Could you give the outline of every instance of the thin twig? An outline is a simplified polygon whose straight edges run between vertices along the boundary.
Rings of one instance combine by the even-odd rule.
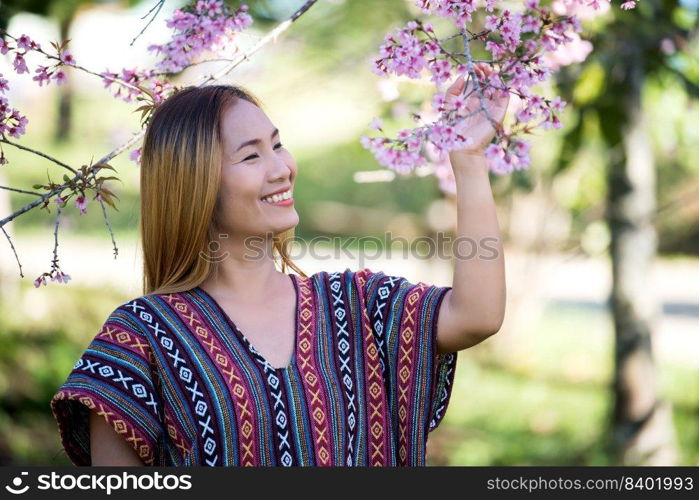
[[[58,230],[60,218],[61,211],[61,207],[57,205],[57,209],[55,225],[54,230],[54,238],[55,240],[53,254],[52,269],[58,269],[58,258],[57,254],[58,242]]]
[[[118,248],[116,244],[114,234],[111,226],[106,212],[106,208],[104,202],[99,198],[99,202],[101,206],[105,223],[110,235],[114,250],[114,258],[117,259],[118,253]]]
[[[17,148],[37,155],[49,160],[70,171],[75,174],[79,173],[75,169],[55,158],[47,154],[40,151],[35,150],[14,142],[10,141],[5,138],[0,138],[0,142],[11,145]]]
[[[1,231],[2,230],[6,237],[11,247],[17,261],[19,267],[20,273],[20,277],[24,278],[23,272],[22,271],[22,267],[15,248],[12,242],[10,237],[3,227],[0,227]]]
[[[130,46],[132,46],[135,42],[146,30],[155,19],[158,15],[164,3],[164,0],[159,0],[157,4],[150,9],[141,19],[145,19],[151,12],[156,11],[148,22],[135,38],[131,41]]]
[[[42,196],[42,193],[29,191],[24,190],[5,186],[0,186],[0,189],[4,189],[7,190],[21,193],[25,194],[29,194],[37,196]]]
[[[98,200],[100,204],[102,211],[105,224],[110,234],[110,235],[114,250],[114,258],[116,259],[118,255],[118,248],[116,244],[114,234],[107,215],[106,208],[104,202],[101,198],[100,194]],[[93,171],[93,177],[95,181],[97,180],[95,171]]]

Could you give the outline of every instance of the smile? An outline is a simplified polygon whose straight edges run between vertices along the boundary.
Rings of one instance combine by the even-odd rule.
[[[285,205],[289,204],[293,202],[293,195],[292,190],[287,190],[287,191],[267,197],[260,199],[264,202],[274,205]]]

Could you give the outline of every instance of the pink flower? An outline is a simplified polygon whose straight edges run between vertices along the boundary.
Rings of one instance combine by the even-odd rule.
[[[499,17],[495,15],[487,15],[486,18],[485,29],[491,30],[495,30],[498,28],[500,21]]]
[[[63,64],[70,65],[74,65],[75,63],[75,59],[70,53],[64,52],[60,54],[60,59]]]
[[[57,85],[59,86],[66,82],[67,78],[64,72],[60,70],[57,70],[53,75],[54,80],[55,80]]]
[[[44,275],[41,275],[34,280],[34,286],[38,288],[39,287],[43,284],[43,285],[47,285],[46,278]]]
[[[635,8],[636,4],[635,1],[631,0],[629,0],[621,4],[621,8],[625,10],[629,10]]]
[[[79,208],[80,210],[80,215],[85,215],[86,213],[86,208],[88,203],[87,198],[81,195],[76,198],[75,202],[75,206]]]
[[[53,281],[57,281],[59,283],[66,283],[71,279],[70,275],[64,273],[60,271],[57,271],[55,275],[51,277],[52,282]]]
[[[560,97],[561,96],[557,96],[552,100],[551,104],[551,108],[559,112],[563,111],[564,107],[566,106],[567,102],[562,100]]]
[[[439,112],[443,111],[446,107],[447,103],[447,100],[445,95],[441,93],[438,93],[433,96],[432,101],[432,105],[435,110]]]
[[[377,117],[376,117],[370,122],[369,126],[370,128],[379,131],[383,130],[382,129],[383,123],[381,119]]]
[[[13,65],[15,70],[18,74],[27,73],[29,72],[27,65],[22,54],[16,53],[15,57],[13,61]]]
[[[33,42],[32,41],[27,35],[23,34],[17,40],[17,48],[20,49],[27,50],[31,50],[34,46]]]
[[[130,159],[136,163],[140,165],[141,156],[142,148],[137,148],[130,153]]]
[[[404,141],[408,139],[411,136],[412,132],[410,129],[404,129],[400,131],[399,130],[398,137],[399,139]]]
[[[45,82],[46,84],[50,83],[50,76],[47,71],[48,71],[48,66],[39,66],[35,71],[36,75],[32,78],[35,82],[36,80],[41,88]]]

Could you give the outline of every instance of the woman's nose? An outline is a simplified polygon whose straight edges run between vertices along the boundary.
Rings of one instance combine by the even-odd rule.
[[[289,177],[291,174],[291,168],[283,158],[277,158],[274,163],[274,167],[273,167],[270,175],[274,179]]]

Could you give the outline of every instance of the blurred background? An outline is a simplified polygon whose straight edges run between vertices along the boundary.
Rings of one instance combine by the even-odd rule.
[[[533,138],[531,170],[491,178],[505,243],[508,301],[505,323],[498,334],[459,355],[454,389],[445,419],[428,441],[428,463],[435,465],[524,465],[699,464],[699,106],[699,48],[696,40],[698,1],[641,0],[636,10],[622,11],[616,6],[584,24],[594,51],[560,54],[562,69],[543,91],[559,93],[568,103],[561,130],[540,131]],[[378,78],[369,68],[385,34],[419,14],[412,0],[321,0],[280,37],[223,80],[245,86],[258,96],[299,165],[294,201],[301,220],[295,234],[301,238],[376,236],[381,242],[386,231],[410,241],[455,229],[454,198],[447,177],[437,178],[430,169],[407,178],[388,174],[359,143],[373,117],[382,117],[389,134],[411,125],[410,110],[433,94],[433,85],[397,78]],[[141,295],[138,166],[125,153],[111,162],[121,180],[108,185],[120,198],[117,211],[108,211],[119,251],[117,260],[98,204],[91,202],[84,217],[72,205],[63,212],[58,249],[61,268],[73,277],[69,284],[34,288],[33,279],[51,267],[54,217],[35,209],[6,226],[23,265],[23,280],[4,236],[0,246],[0,464],[67,465],[48,402],[109,313],[120,303]],[[78,167],[115,149],[140,129],[136,106],[113,98],[99,78],[69,70],[67,85],[38,88],[29,75],[17,75],[3,56],[0,71],[10,84],[9,101],[29,118],[26,135],[18,141]],[[170,37],[164,21],[181,2],[168,0],[152,26],[130,47],[154,1],[1,1],[0,24],[16,37],[25,32],[43,46],[66,37],[77,63],[96,71],[152,66],[155,58],[145,49]],[[295,261],[306,273],[366,268],[442,286],[451,285],[451,259],[401,255],[380,245],[349,255],[330,248],[323,257],[297,253]],[[56,166],[10,146],[3,147],[11,164],[0,168],[0,185],[25,188],[60,176]],[[303,1],[249,1],[255,23],[239,40],[247,48],[301,5]],[[0,215],[4,217],[30,201],[27,195],[0,190]],[[218,67],[213,62],[188,69],[176,81],[187,82]]]

